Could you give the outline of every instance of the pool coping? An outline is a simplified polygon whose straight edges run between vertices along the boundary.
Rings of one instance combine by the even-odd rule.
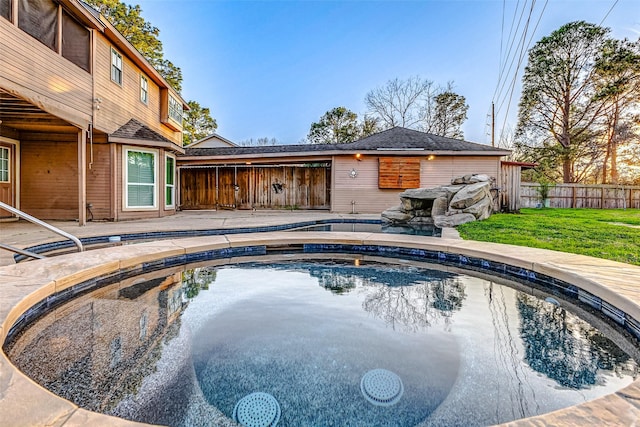
[[[0,299],[0,335],[3,343],[14,324],[36,306],[51,297],[102,276],[154,266],[170,265],[216,254],[230,258],[249,248],[269,248],[274,250],[306,246],[310,251],[336,248],[385,248],[391,252],[401,249],[408,255],[435,254],[447,261],[459,263],[462,268],[469,267],[473,259],[510,266],[529,277],[550,277],[573,285],[640,321],[640,267],[592,257],[518,246],[443,238],[375,233],[331,232],[276,232],[225,234],[147,242],[64,255],[0,268],[0,281],[2,288]],[[84,410],[44,389],[16,369],[2,352],[0,356],[0,416],[7,425],[55,425],[64,426],[87,425],[138,426],[145,425]],[[510,422],[503,425],[514,426],[607,424],[612,425],[633,425],[640,416],[640,378],[628,386],[604,397],[542,415]]]

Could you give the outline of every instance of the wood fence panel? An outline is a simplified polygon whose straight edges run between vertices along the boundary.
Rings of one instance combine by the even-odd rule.
[[[605,209],[620,209],[627,208],[640,209],[640,186],[626,186],[586,184],[557,184],[549,189],[549,207],[556,208],[582,208]],[[520,188],[520,202],[522,207],[527,208],[533,208],[538,207],[542,203],[538,192],[539,184],[522,182]]]

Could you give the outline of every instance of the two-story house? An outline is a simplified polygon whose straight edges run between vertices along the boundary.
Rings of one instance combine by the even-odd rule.
[[[176,153],[182,153],[182,113],[188,106],[182,98],[132,45],[98,12],[79,0],[0,0],[0,200],[41,219],[77,219],[82,226],[87,220],[117,220],[172,215],[176,208]],[[8,216],[8,212],[0,210],[0,216]]]

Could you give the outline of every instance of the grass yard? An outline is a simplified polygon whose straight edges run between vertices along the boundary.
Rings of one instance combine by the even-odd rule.
[[[487,220],[463,224],[457,228],[463,239],[502,243],[548,249],[597,257],[633,264],[640,265],[640,209],[614,210],[584,209],[522,209],[520,214],[494,214]]]

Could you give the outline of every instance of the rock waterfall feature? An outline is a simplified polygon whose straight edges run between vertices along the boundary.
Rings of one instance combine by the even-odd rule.
[[[492,179],[488,175],[479,174],[477,175],[468,175],[452,179],[451,185],[429,188],[409,189],[400,194],[401,205],[385,210],[381,215],[383,221],[394,224],[410,225],[431,224],[441,228],[452,227],[469,222],[488,218],[493,210],[491,191]]]

